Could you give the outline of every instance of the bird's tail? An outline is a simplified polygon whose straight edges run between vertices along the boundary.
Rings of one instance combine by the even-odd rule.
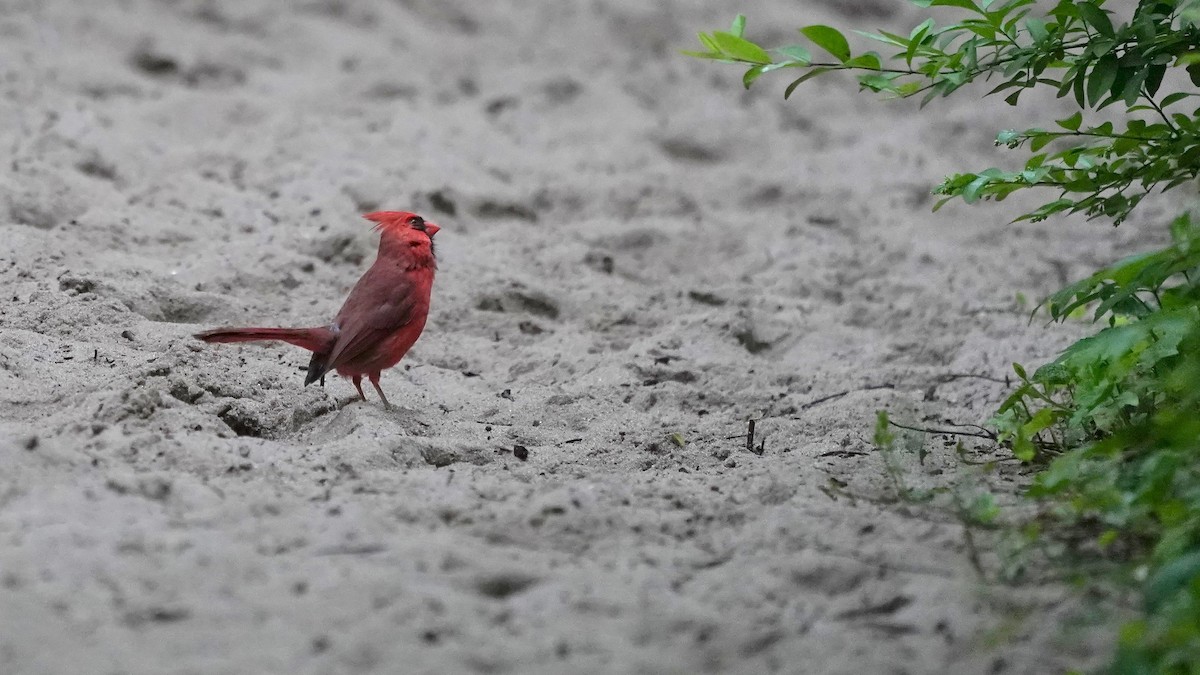
[[[336,340],[336,335],[327,327],[309,328],[276,328],[248,327],[246,328],[218,328],[195,334],[196,338],[209,343],[227,343],[261,341],[283,341],[316,353],[329,352]]]
[[[325,375],[329,370],[329,366],[325,363],[337,340],[337,335],[327,327],[318,328],[216,328],[196,334],[197,339],[207,342],[256,342],[268,340],[276,340],[288,343],[312,352],[312,358],[308,364],[308,373],[305,377],[304,384],[311,384],[319,380],[323,385]]]
[[[226,343],[260,341],[283,341],[313,352],[305,380],[306,385],[319,380],[324,384],[323,376],[329,371],[327,360],[336,340],[336,334],[328,327],[304,328],[276,328],[248,327],[246,328],[218,328],[195,334],[196,338],[209,343]]]

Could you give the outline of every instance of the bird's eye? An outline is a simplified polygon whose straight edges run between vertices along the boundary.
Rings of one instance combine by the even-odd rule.
[[[412,228],[421,231],[426,231],[425,223],[424,219],[419,216],[414,215],[409,218],[407,222]]]

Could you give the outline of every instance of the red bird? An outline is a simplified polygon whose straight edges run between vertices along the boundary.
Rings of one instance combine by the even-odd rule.
[[[361,399],[367,401],[361,386],[362,375],[366,375],[387,408],[391,407],[379,384],[381,371],[395,366],[415,343],[426,323],[436,266],[433,237],[441,228],[413,213],[384,211],[367,214],[363,217],[376,223],[381,235],[377,259],[368,271],[360,278],[331,324],[312,328],[220,328],[198,333],[194,337],[206,342],[284,341],[313,352],[304,385],[320,380],[331,370],[351,379]]]

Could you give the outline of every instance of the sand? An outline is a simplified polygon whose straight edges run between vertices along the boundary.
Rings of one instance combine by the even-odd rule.
[[[1006,393],[1003,381],[1013,362],[1043,362],[1087,327],[1030,325],[1018,292],[1035,299],[1136,244],[1137,229],[1076,221],[1006,225],[1029,201],[930,212],[929,188],[948,172],[1018,161],[992,146],[995,131],[1027,121],[999,101],[875,102],[846,77],[815,81],[784,102],[780,77],[741,91],[740,70],[677,55],[742,8],[756,38],[783,45],[803,23],[903,28],[921,19],[906,2],[766,2],[510,1],[0,1],[0,146],[9,150],[0,177],[0,479],[0,673],[363,673],[536,672],[1043,673],[1104,662],[1106,623],[1044,572],[1015,585],[1002,584],[999,538],[979,529],[975,556],[949,496],[989,489],[1008,505],[1030,474],[1016,465],[985,473],[963,465],[946,437],[902,441],[890,474],[870,438],[877,409],[912,424],[981,423]],[[217,325],[315,325],[327,322],[374,255],[375,236],[357,214],[378,208],[416,210],[442,225],[433,310],[423,339],[382,382],[396,409],[356,401],[349,381],[303,387],[306,353],[286,345],[201,345],[190,334]],[[893,475],[912,488],[953,487],[929,505],[897,499]],[[1046,100],[1031,109],[1043,125],[1064,108]],[[972,457],[1002,457],[983,442],[964,443]],[[754,452],[741,436],[757,420]]]

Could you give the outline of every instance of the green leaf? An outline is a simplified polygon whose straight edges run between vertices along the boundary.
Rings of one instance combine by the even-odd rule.
[[[1082,119],[1082,113],[1078,111],[1066,119],[1058,120],[1057,119],[1056,124],[1065,129],[1071,131],[1078,131],[1081,125]]]
[[[977,496],[966,508],[966,515],[971,522],[985,526],[993,524],[1000,513],[1000,508],[995,504],[995,499],[993,495],[985,492]]]
[[[785,90],[784,95],[785,100],[789,99],[793,92],[800,84],[814,78],[831,70],[831,68],[825,67],[815,67],[789,84]]]
[[[1151,14],[1138,11],[1135,15],[1134,27],[1139,45],[1144,51],[1153,44],[1157,31],[1154,21]]]
[[[882,69],[882,62],[878,55],[872,52],[868,52],[853,58],[845,61],[844,65],[848,67],[865,68],[865,69],[878,70]]]
[[[772,58],[767,52],[757,45],[733,34],[721,32],[713,32],[712,37],[718,49],[729,57],[741,61],[759,64],[768,64],[772,62]]]
[[[953,195],[948,197],[945,197],[937,201],[932,208],[932,212],[936,213],[947,203],[954,199]]]
[[[1186,66],[1200,63],[1200,51],[1191,51],[1179,55],[1173,66],[1177,67],[1180,66]]]
[[[1018,77],[1018,78],[1004,82],[986,93],[985,96],[989,96],[1014,87],[1023,87],[1028,86],[1026,81]]]
[[[799,29],[801,33],[815,44],[831,54],[840,61],[844,62],[849,59],[851,54],[849,44],[843,34],[836,29],[828,26],[818,24],[804,27]]]
[[[687,50],[681,50],[680,54],[691,57],[718,60],[729,62],[729,59],[724,55],[718,52],[703,52]]]
[[[775,63],[754,66],[747,70],[743,77],[743,83],[745,88],[749,89],[754,80],[763,74],[786,67],[795,67],[798,65],[794,62],[779,62]]]
[[[961,196],[964,201],[969,204],[975,203],[979,198],[981,191],[993,180],[991,176],[979,175],[963,189]]]
[[[1031,17],[1026,20],[1026,27],[1035,44],[1039,44],[1048,39],[1050,35],[1045,21],[1041,19]]]
[[[1087,98],[1095,107],[1110,90],[1117,76],[1118,60],[1115,54],[1110,52],[1098,60],[1089,75],[1087,85]]]
[[[1144,68],[1140,68],[1129,78],[1125,84],[1122,96],[1124,101],[1127,106],[1133,106],[1141,96],[1141,89],[1149,73],[1148,69]]]
[[[1161,84],[1166,72],[1167,66],[1162,64],[1157,64],[1149,66],[1145,84],[1146,91],[1151,97],[1156,94]]]
[[[1049,408],[1044,408],[1039,410],[1023,425],[1021,430],[1023,434],[1031,438],[1037,434],[1053,425],[1057,421],[1058,417],[1056,412]]]
[[[895,435],[891,432],[890,427],[889,418],[886,410],[877,410],[877,416],[873,438],[874,445],[878,448],[883,449],[890,449],[895,440]]]
[[[1061,98],[1070,92],[1074,83],[1079,69],[1078,65],[1072,66],[1064,73],[1056,95],[1057,98]]]
[[[1195,584],[1195,580],[1200,576],[1200,550],[1177,558],[1162,566],[1150,580],[1147,586],[1145,598],[1149,610],[1153,612],[1178,597],[1181,592],[1186,592],[1187,586]]]
[[[757,65],[750,68],[743,74],[743,82],[744,88],[749,89],[754,81],[755,80],[764,73],[766,68],[774,64],[770,64],[766,65]]]
[[[1079,70],[1076,74],[1073,81],[1073,94],[1077,103],[1080,108],[1087,108],[1085,92],[1086,76],[1081,65]]]
[[[1013,439],[1013,455],[1023,462],[1028,462],[1033,460],[1036,455],[1036,450],[1032,442],[1031,438],[1023,434],[1018,434]]]
[[[1192,83],[1197,86],[1200,86],[1200,64],[1194,64],[1187,66],[1186,70]]]
[[[878,92],[886,92],[895,93],[899,95],[904,95],[895,85],[893,81],[899,76],[895,74],[868,73],[858,77],[858,81],[862,87]]]
[[[743,14],[738,14],[733,21],[729,33],[739,38],[743,37],[746,23],[746,18]]]
[[[1118,156],[1126,154],[1140,147],[1142,143],[1140,140],[1131,138],[1119,138],[1114,140],[1111,146],[1111,150],[1114,155]]]
[[[956,7],[973,11],[979,13],[983,13],[978,5],[971,0],[913,0],[913,4],[919,7],[926,8],[932,6],[941,6]]]
[[[988,41],[994,40],[997,32],[996,28],[982,21],[968,21],[960,24],[964,29]]]
[[[1049,134],[1044,135],[1033,138],[1030,143],[1030,150],[1036,152],[1042,149],[1047,145],[1054,141],[1055,137]]]
[[[909,38],[909,42],[905,56],[907,63],[910,67],[917,51],[921,46],[929,32],[933,29],[934,25],[933,19],[928,19],[912,29]]]
[[[1120,62],[1123,60],[1118,60],[1115,78],[1108,91],[1111,96],[1110,100],[1106,101],[1106,105],[1114,102],[1122,97],[1125,86],[1131,80],[1136,78],[1137,73],[1144,69],[1141,68],[1127,67]]]
[[[808,49],[801,45],[790,45],[773,50],[795,61],[803,63],[806,65],[811,63],[812,59],[811,53]]]
[[[1185,92],[1176,92],[1165,97],[1160,103],[1160,108],[1165,108],[1175,103],[1187,98],[1192,94]]]
[[[876,41],[906,49],[909,43],[908,39],[902,36],[884,31],[879,31],[879,33],[872,33],[856,30],[854,32],[862,36],[870,39]]]
[[[1112,23],[1106,12],[1097,5],[1092,2],[1082,2],[1075,5],[1081,18],[1101,35],[1107,37],[1113,37],[1115,33]]]
[[[1042,365],[1035,372],[1032,379],[1040,384],[1053,386],[1069,384],[1073,375],[1067,368],[1057,361]]]

